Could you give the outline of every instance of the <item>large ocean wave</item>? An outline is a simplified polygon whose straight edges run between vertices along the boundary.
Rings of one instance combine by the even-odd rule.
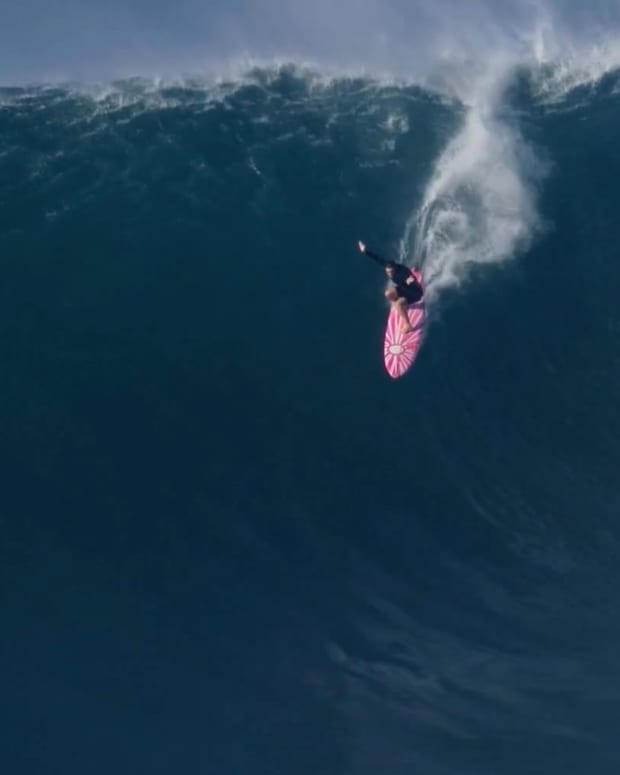
[[[68,750],[79,760],[101,752],[89,771],[106,773],[122,757],[131,769],[272,773],[452,773],[615,772],[620,758],[615,731],[620,682],[616,665],[618,585],[619,336],[617,238],[620,78],[612,54],[572,63],[548,59],[540,48],[538,63],[501,58],[485,66],[440,67],[424,82],[283,64],[255,66],[210,77],[8,87],[0,89],[1,453],[5,470],[2,561],[9,662],[17,666],[8,687],[16,742],[6,756],[13,771],[26,771],[31,761],[68,772]],[[424,269],[432,315],[425,346],[410,376],[395,384],[382,375],[383,278],[355,249],[357,238]]]

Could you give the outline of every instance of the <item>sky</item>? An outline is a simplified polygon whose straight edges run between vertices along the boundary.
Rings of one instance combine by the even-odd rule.
[[[216,70],[246,59],[295,61],[342,68],[363,68],[416,77],[440,60],[482,57],[500,51],[521,55],[530,51],[550,57],[620,38],[620,0],[509,0],[302,0],[114,0],[22,0],[18,3],[4,1],[0,34],[0,84],[69,79],[87,81],[136,75],[170,77]]]

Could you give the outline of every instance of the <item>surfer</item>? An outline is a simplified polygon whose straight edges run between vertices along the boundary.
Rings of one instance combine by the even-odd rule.
[[[401,328],[403,333],[412,331],[407,312],[407,306],[419,302],[423,295],[423,290],[422,286],[413,273],[411,269],[404,264],[386,260],[369,250],[363,242],[359,240],[358,245],[360,251],[384,267],[387,276],[393,285],[384,292],[386,297],[396,309],[402,320]]]

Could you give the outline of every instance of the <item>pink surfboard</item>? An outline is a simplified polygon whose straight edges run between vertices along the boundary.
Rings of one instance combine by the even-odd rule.
[[[384,342],[384,361],[387,372],[394,379],[398,378],[405,374],[412,365],[421,347],[424,332],[425,312],[424,296],[421,300],[407,307],[408,318],[413,331],[406,333],[401,332],[402,319],[396,310],[392,307],[389,314],[385,331]],[[414,271],[413,273],[421,284],[422,278],[420,272]]]

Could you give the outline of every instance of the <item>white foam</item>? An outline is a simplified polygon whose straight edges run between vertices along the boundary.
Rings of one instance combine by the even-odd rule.
[[[548,103],[557,103],[578,88],[594,85],[607,75],[620,69],[620,41],[607,41],[575,56],[565,57],[543,64],[534,71],[532,80],[534,87],[535,95],[542,101]]]
[[[444,289],[459,285],[473,265],[496,263],[510,259],[529,245],[540,224],[536,206],[537,183],[546,167],[524,140],[514,119],[503,104],[504,87],[512,71],[508,64],[493,63],[487,71],[470,73],[470,79],[461,74],[461,82],[455,85],[466,101],[462,127],[438,159],[420,205],[408,223],[402,243],[403,254],[417,265],[423,265],[428,295],[432,301]]]
[[[583,30],[569,29],[561,23],[561,18],[541,6],[537,11],[537,17],[530,32],[522,35],[524,50],[521,61],[531,65],[531,81],[535,96],[545,103],[557,103],[577,88],[596,84],[602,78],[609,73],[620,69],[620,32],[615,24],[607,28],[599,24],[592,28],[592,20],[586,26],[590,34],[584,37]]]

